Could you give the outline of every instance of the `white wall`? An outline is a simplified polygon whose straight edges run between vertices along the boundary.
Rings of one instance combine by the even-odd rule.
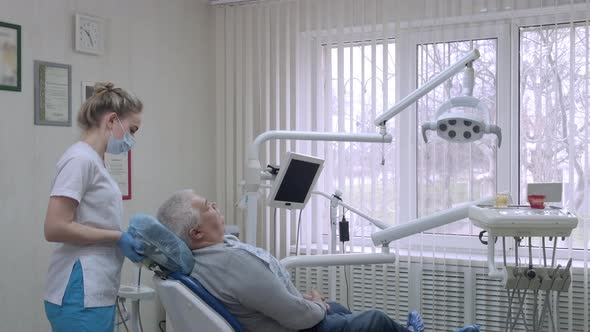
[[[33,59],[70,64],[73,69],[73,113],[74,121],[80,102],[80,81],[108,80],[133,91],[145,102],[144,121],[137,137],[137,145],[133,152],[133,200],[125,202],[126,219],[135,212],[153,213],[168,194],[179,188],[193,187],[207,196],[215,197],[214,138],[215,132],[214,97],[215,93],[214,26],[213,9],[203,0],[111,0],[101,1],[79,0],[0,0],[0,21],[22,25],[22,92],[0,91],[0,268],[0,331],[49,331],[41,299],[51,246],[43,238],[43,223],[55,162],[67,147],[79,138],[79,132],[75,124],[71,127],[34,126],[33,121]],[[72,52],[73,18],[76,11],[106,18],[108,30],[106,55],[97,57]],[[164,318],[153,301],[142,309],[145,331],[158,331],[157,321]],[[130,283],[136,279],[136,268],[126,261],[123,282]],[[150,283],[151,273],[144,273],[146,284]]]

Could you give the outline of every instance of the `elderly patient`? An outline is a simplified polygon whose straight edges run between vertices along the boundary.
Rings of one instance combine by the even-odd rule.
[[[409,315],[409,327],[402,326],[380,311],[373,310],[364,312],[352,313],[336,303],[327,303],[315,289],[311,295],[302,295],[294,286],[290,280],[289,274],[276,258],[266,251],[240,242],[234,236],[224,236],[224,218],[215,204],[189,190],[184,190],[175,193],[159,208],[157,218],[186,243],[193,253],[196,263],[191,276],[200,281],[204,287],[225,305],[247,331],[321,331],[424,331],[420,315],[414,312]]]

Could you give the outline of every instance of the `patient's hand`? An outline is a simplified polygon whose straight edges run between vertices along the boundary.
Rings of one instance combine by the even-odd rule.
[[[325,301],[327,300],[323,295],[322,297],[321,293],[314,288],[312,288],[311,293],[311,295],[307,294],[303,294],[303,297],[307,300],[313,301],[316,302],[321,302],[325,304],[327,310],[331,309],[330,308],[329,304]]]

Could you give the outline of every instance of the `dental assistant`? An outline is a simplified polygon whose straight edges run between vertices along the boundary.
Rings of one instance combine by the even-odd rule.
[[[115,304],[124,256],[135,262],[142,260],[140,244],[121,228],[123,217],[122,194],[116,182],[109,173],[104,164],[104,152],[115,154],[127,153],[135,143],[134,135],[139,129],[141,124],[142,102],[132,94],[109,83],[97,83],[94,88],[94,94],[82,105],[77,118],[79,127],[83,130],[82,140],[69,147],[58,161],[56,167],[56,174],[51,191],[44,226],[44,233],[47,241],[57,243],[51,257],[45,287],[45,312],[54,332],[114,332]]]

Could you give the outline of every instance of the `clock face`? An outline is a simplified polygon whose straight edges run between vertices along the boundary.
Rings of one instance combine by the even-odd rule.
[[[98,44],[100,37],[100,33],[98,24],[96,22],[82,21],[79,28],[80,29],[79,33],[80,43],[81,46],[88,49],[98,49]]]
[[[102,45],[104,36],[102,34],[102,25],[100,19],[94,19],[90,17],[79,15],[76,21],[76,50],[87,53],[99,54],[102,53]]]

